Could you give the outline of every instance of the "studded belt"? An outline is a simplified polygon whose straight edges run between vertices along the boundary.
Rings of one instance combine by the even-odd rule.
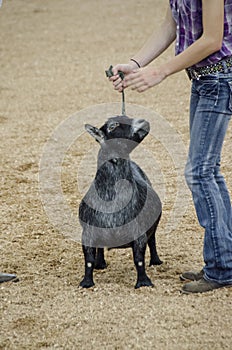
[[[214,74],[218,72],[225,72],[227,68],[228,68],[232,67],[232,56],[217,62],[217,63],[201,67],[194,68],[190,67],[186,69],[187,74],[190,80],[195,79],[199,80],[198,79],[202,76],[205,76],[210,74]]]

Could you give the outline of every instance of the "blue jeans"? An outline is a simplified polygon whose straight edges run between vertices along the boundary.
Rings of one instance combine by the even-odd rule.
[[[213,281],[223,284],[232,284],[232,212],[231,203],[227,187],[224,179],[220,171],[221,150],[232,112],[232,71],[225,73],[219,73],[202,77],[198,80],[193,80],[192,85],[190,108],[190,142],[188,160],[186,165],[185,174],[186,181],[192,193],[193,200],[200,225],[205,229],[203,254],[205,263],[204,270],[204,276],[206,280]]]

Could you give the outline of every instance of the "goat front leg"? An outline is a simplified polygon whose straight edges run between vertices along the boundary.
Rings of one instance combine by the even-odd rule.
[[[94,266],[96,254],[96,248],[85,246],[83,245],[82,247],[84,255],[85,261],[85,274],[83,279],[80,283],[80,286],[84,288],[89,288],[93,286],[94,286],[93,275]]]
[[[148,286],[152,287],[154,286],[150,279],[147,275],[145,269],[145,255],[147,240],[146,234],[144,234],[132,243],[132,247],[133,253],[134,262],[137,272],[137,281],[135,287],[136,289],[141,287],[144,286]]]

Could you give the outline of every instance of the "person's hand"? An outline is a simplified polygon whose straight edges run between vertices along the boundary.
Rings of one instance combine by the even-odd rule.
[[[110,82],[111,80],[116,91],[122,92],[123,88],[122,80],[118,73],[120,71],[124,73],[125,75],[125,76],[133,72],[134,67],[133,62],[130,64],[118,64],[114,66],[112,70],[114,74],[113,76],[109,78]]]
[[[158,84],[163,81],[166,77],[166,74],[161,70],[163,69],[157,69],[153,67],[145,67],[138,69],[134,70],[125,77],[122,83],[122,87],[124,88],[129,87],[133,90],[140,92],[146,91],[148,89]]]

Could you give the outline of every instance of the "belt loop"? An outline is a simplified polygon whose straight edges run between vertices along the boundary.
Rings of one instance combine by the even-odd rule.
[[[228,73],[229,71],[225,60],[222,60],[221,62],[223,67],[224,73]]]

